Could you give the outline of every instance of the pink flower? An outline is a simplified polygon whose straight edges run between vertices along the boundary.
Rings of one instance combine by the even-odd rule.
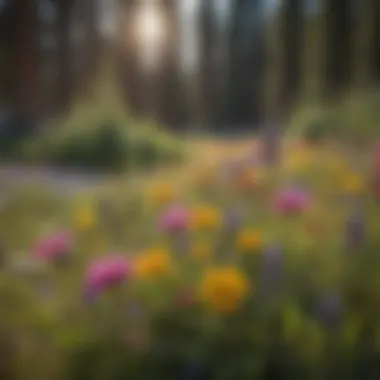
[[[120,284],[131,276],[133,272],[132,264],[123,256],[111,256],[95,260],[88,269],[85,281],[87,289],[91,289],[92,292],[97,293],[101,291]]]
[[[181,232],[189,228],[190,220],[190,212],[186,208],[179,206],[172,206],[171,208],[167,209],[161,217],[159,221],[159,226],[164,230],[172,233]]]
[[[37,258],[49,261],[53,261],[64,258],[70,254],[73,246],[73,240],[72,236],[68,233],[64,231],[59,231],[45,237],[38,241],[35,247],[34,253]]]
[[[275,201],[275,209],[280,212],[286,214],[293,214],[301,212],[307,208],[310,204],[310,198],[308,193],[302,189],[294,187],[295,188],[287,188],[283,190],[276,196]]]

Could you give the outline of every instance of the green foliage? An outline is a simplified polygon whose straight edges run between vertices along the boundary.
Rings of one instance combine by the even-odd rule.
[[[313,159],[303,168],[309,175],[303,180],[311,192],[317,213],[284,216],[272,212],[272,196],[280,186],[290,180],[286,165],[276,169],[276,181],[261,167],[259,182],[243,197],[219,179],[212,182],[206,195],[197,190],[199,183],[182,190],[174,185],[184,202],[196,206],[209,202],[222,213],[234,207],[244,212],[237,232],[253,226],[263,232],[263,247],[256,253],[243,253],[236,244],[236,236],[223,224],[214,230],[190,232],[187,243],[211,242],[214,247],[210,261],[195,263],[182,239],[178,248],[178,236],[166,236],[156,228],[155,222],[161,213],[163,204],[152,206],[151,192],[132,192],[130,188],[116,188],[114,196],[93,199],[94,223],[90,227],[80,228],[72,222],[72,213],[88,207],[89,194],[77,203],[40,191],[28,189],[13,193],[6,206],[0,210],[0,232],[6,258],[0,277],[0,346],[14,347],[7,362],[8,369],[20,379],[64,380],[185,379],[192,374],[203,379],[317,379],[362,379],[363,369],[373,378],[378,378],[379,370],[376,359],[380,351],[380,314],[379,200],[372,195],[368,186],[359,194],[346,193],[343,202],[336,195],[348,190],[340,188],[336,176],[349,173],[328,173],[329,167],[338,159],[355,161],[356,157],[341,156],[338,152],[315,148],[309,152]],[[177,254],[171,255],[177,269],[173,275],[159,279],[134,278],[119,288],[114,288],[93,300],[83,296],[83,281],[86,270],[93,258],[115,250],[126,253],[133,260],[143,249],[171,246]],[[209,309],[197,298],[201,276],[209,269],[227,263],[250,277],[251,291],[245,303],[228,316]],[[71,231],[75,240],[75,249],[67,266],[43,265],[26,254],[19,255],[19,250],[32,250],[34,239],[48,227],[63,226]],[[273,240],[281,243],[284,261],[281,285],[274,292],[262,285],[260,274],[267,247]],[[367,236],[354,251],[347,249],[346,222],[352,206],[359,197],[362,201]],[[330,292],[339,294],[342,303],[337,324],[332,326],[321,317],[318,310],[320,296]],[[20,257],[35,265],[23,267],[23,273],[11,264]],[[187,290],[195,302],[184,303],[182,290]],[[324,311],[324,317],[334,318],[334,307]],[[107,201],[107,208],[100,210],[100,200]],[[361,173],[365,184],[367,171]]]
[[[119,88],[112,63],[112,53],[105,55],[102,69],[91,89],[91,99],[81,95],[77,97],[70,108],[61,116],[47,122],[35,137],[25,134],[20,137],[16,136],[12,158],[16,160],[41,163],[49,165],[99,170],[122,170],[133,167],[139,169],[177,163],[184,157],[184,145],[158,125],[154,123],[135,119],[130,116]]]
[[[325,140],[333,140],[350,143],[368,143],[378,138],[380,131],[380,98],[378,93],[366,93],[362,94],[354,93],[346,97],[337,104],[323,105],[308,105],[300,106],[294,113],[290,121],[288,129],[288,135],[292,137],[301,137],[311,142],[319,142]]]

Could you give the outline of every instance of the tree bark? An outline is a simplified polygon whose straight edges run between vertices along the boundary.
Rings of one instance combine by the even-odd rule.
[[[70,11],[72,6],[73,0],[58,0],[57,4],[58,10],[57,28],[58,34],[58,72],[57,95],[57,106],[60,111],[62,111],[69,105],[72,89],[72,72],[70,54],[71,56],[70,31]]]
[[[374,26],[372,44],[372,66],[373,78],[378,84],[380,81],[380,1],[376,0],[372,0],[373,18],[374,16],[373,24]]]
[[[351,42],[352,6],[350,0],[326,0],[326,41],[325,92],[327,96],[334,96],[339,95],[350,85],[351,74],[350,60]]]
[[[40,102],[41,96],[39,65],[40,61],[38,39],[38,21],[36,12],[36,8],[32,0],[14,0],[11,13],[13,30],[13,76],[14,80],[13,85],[13,105],[15,115],[21,119],[33,123],[37,121],[40,116],[41,106]]]
[[[201,44],[200,53],[200,73],[202,88],[201,95],[201,101],[203,105],[202,114],[202,127],[207,128],[214,122],[214,86],[212,50],[213,50],[214,32],[212,4],[211,0],[202,0],[201,11],[201,35],[200,40]]]
[[[302,75],[303,35],[304,37],[304,17],[303,0],[285,0],[283,7],[282,22],[283,54],[283,72],[280,99],[281,106],[287,114],[296,100],[300,87]]]

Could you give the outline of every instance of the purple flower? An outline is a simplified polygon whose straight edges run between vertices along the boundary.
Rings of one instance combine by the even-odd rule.
[[[317,309],[316,313],[319,320],[325,327],[329,329],[333,329],[338,328],[340,324],[342,319],[342,301],[340,295],[333,291],[332,292],[328,292],[322,295],[319,299],[317,305]]]
[[[172,233],[177,233],[182,232],[188,229],[190,225],[190,213],[188,209],[184,207],[180,206],[172,206],[163,213],[160,218],[159,223],[160,228],[167,232]]]
[[[55,261],[60,260],[70,254],[72,250],[73,246],[73,240],[72,236],[68,233],[64,231],[59,231],[44,237],[37,242],[34,251],[35,256],[39,259],[50,261]]]
[[[99,259],[92,263],[87,272],[85,282],[87,291],[97,294],[102,291],[118,285],[122,283],[132,275],[133,271],[132,265],[124,256],[111,256]]]
[[[311,202],[310,196],[306,191],[301,188],[297,187],[289,187],[280,191],[277,195],[275,199],[275,209],[279,212],[285,214],[294,214],[299,213],[308,208]]]

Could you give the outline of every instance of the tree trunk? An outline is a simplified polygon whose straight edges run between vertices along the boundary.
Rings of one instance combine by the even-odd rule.
[[[282,23],[283,49],[282,53],[283,57],[283,68],[282,83],[280,97],[280,103],[285,113],[288,113],[296,100],[300,87],[302,75],[303,35],[304,37],[304,25],[303,21],[304,17],[303,0],[284,0],[282,19]]]
[[[353,73],[356,88],[365,88],[372,84],[372,64],[371,60],[373,51],[373,32],[375,27],[374,9],[378,3],[378,0],[361,0],[358,4],[357,15],[355,23],[355,47],[352,51],[351,58],[354,64]]]
[[[64,110],[69,104],[71,96],[72,86],[72,78],[71,61],[70,57],[71,53],[70,34],[70,12],[73,0],[59,0],[57,5],[58,9],[57,29],[58,33],[58,72],[57,95],[57,106],[60,111]]]
[[[156,101],[158,104],[158,118],[163,124],[173,129],[178,129],[184,123],[185,111],[183,88],[181,84],[178,49],[179,22],[178,17],[178,0],[164,0],[163,6],[169,31],[165,45],[163,65],[160,69],[159,76],[159,89]]]
[[[12,12],[13,24],[13,37],[14,41],[13,48],[13,67],[14,87],[13,96],[14,111],[17,117],[25,121],[34,123],[39,119],[41,107],[40,100],[41,99],[39,75],[39,62],[38,29],[38,23],[35,4],[32,0],[14,0]]]
[[[325,77],[326,81],[325,89],[326,95],[330,96],[340,95],[348,86],[350,82],[351,72],[350,62],[351,38],[352,9],[351,4],[351,0],[326,0],[326,68],[325,66],[326,73]]]
[[[378,84],[380,81],[380,1],[376,0],[373,0],[372,3],[373,15],[374,19],[373,24],[374,25],[372,49],[372,66],[373,78]]]
[[[201,101],[203,105],[202,116],[202,127],[207,128],[214,123],[214,87],[212,47],[213,47],[214,35],[212,0],[202,0],[201,11],[201,35],[200,39],[201,45],[200,52],[201,50],[200,59],[200,74],[202,86],[202,99]]]

